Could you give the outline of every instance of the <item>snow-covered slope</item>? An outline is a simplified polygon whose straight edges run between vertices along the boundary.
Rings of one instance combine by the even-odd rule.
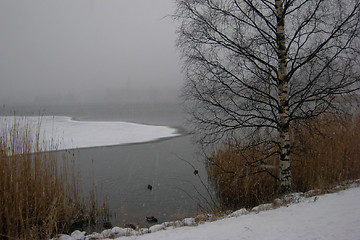
[[[221,220],[206,223],[195,226],[189,226],[157,231],[153,233],[135,236],[121,237],[117,239],[158,240],[231,240],[237,239],[242,240],[277,240],[281,239],[300,240],[314,239],[335,240],[360,240],[360,187],[354,187],[340,192],[309,198],[298,198],[299,202],[271,210],[257,212],[253,211],[247,214],[233,217],[227,217]],[[126,229],[114,228],[97,235],[98,237],[115,236]],[[73,240],[78,239],[89,239],[80,232],[75,232],[72,237],[63,235],[61,239]],[[156,228],[161,228],[159,224]]]
[[[130,237],[130,239],[155,240],[186,240],[184,239],[228,240],[241,239],[262,240],[296,239],[300,240],[311,239],[338,240],[342,239],[355,240],[360,240],[360,188],[358,187],[336,193],[324,195],[314,198],[308,199],[303,202],[283,207],[273,210],[259,212],[232,218],[228,218],[211,223],[207,223],[194,227],[186,227],[170,230],[157,232],[137,237]]]

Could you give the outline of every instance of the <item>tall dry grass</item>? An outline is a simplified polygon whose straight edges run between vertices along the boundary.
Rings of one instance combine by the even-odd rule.
[[[360,179],[360,116],[353,116],[346,114],[328,114],[322,116],[315,120],[306,122],[306,125],[298,126],[293,130],[293,140],[294,144],[292,156],[292,165],[294,190],[303,192],[315,189],[325,189],[333,186],[348,180]]]
[[[270,175],[264,172],[262,165],[251,166],[249,163],[257,160],[262,152],[259,150],[259,146],[254,146],[248,147],[242,146],[236,145],[227,145],[218,150],[215,155],[211,157],[208,162],[207,169],[209,177],[216,191],[219,202],[218,210],[233,210],[245,207],[252,207],[264,202],[268,202],[277,196],[278,188],[278,181]],[[275,155],[267,159],[267,164],[275,169],[278,163]],[[258,150],[260,154],[257,153]]]
[[[95,221],[107,213],[106,205],[100,206],[94,196],[94,191],[90,194],[90,198],[85,197],[81,192],[79,184],[79,178],[76,172],[74,162],[70,159],[69,155],[64,155],[59,160],[59,154],[54,152],[36,153],[32,153],[34,145],[37,151],[42,149],[44,143],[40,143],[38,138],[33,136],[32,130],[27,126],[21,126],[15,122],[5,129],[1,129],[0,145],[0,239],[44,239],[49,238],[58,233],[67,233],[91,221]]]
[[[360,117],[346,114],[328,114],[293,126],[291,132],[292,149],[291,153],[293,181],[293,192],[304,192],[314,189],[327,189],[348,180],[360,179]],[[279,196],[279,186],[278,175],[279,158],[274,146],[269,148],[266,144],[237,144],[226,144],[208,159],[208,172],[217,192],[221,210],[230,209],[237,209],[243,207],[252,207],[272,200]],[[263,162],[258,159],[265,159]]]

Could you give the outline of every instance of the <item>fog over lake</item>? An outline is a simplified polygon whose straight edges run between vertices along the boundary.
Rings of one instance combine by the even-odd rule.
[[[175,45],[175,35],[176,27],[171,18],[165,17],[174,12],[175,2],[166,0],[134,0],[130,1],[116,0],[99,1],[91,0],[67,0],[57,1],[35,0],[2,0],[0,4],[0,50],[1,54],[0,63],[0,101],[2,105],[27,104],[100,103],[134,101],[173,101],[177,100],[182,83],[179,60]]]
[[[79,124],[68,119],[72,118],[81,121],[82,127],[87,121],[104,123],[102,127],[106,125],[104,121],[121,122],[130,122],[157,126],[166,131],[170,129],[164,136],[173,136],[178,133],[176,129],[184,129],[185,116],[182,111],[182,106],[178,104],[182,80],[179,55],[175,47],[176,24],[167,16],[173,14],[176,2],[167,0],[108,0],[104,1],[86,0],[63,0],[59,1],[37,0],[1,0],[0,5],[0,111],[1,115],[9,116],[15,113],[21,116],[65,116],[64,124]],[[196,149],[185,129],[180,136],[153,142],[92,148],[82,148],[75,150],[70,154],[68,150],[58,152],[60,157],[68,154],[75,159],[80,170],[82,188],[85,193],[94,185],[98,186],[99,193],[108,198],[113,224],[134,223],[146,224],[145,216],[155,216],[160,221],[173,220],[195,215],[198,211],[198,204],[205,199],[199,199],[198,191],[203,192],[202,185],[198,180],[199,175],[206,179],[205,166],[196,153]],[[193,167],[180,159],[188,160],[200,173],[195,176]],[[150,184],[154,187],[151,191],[146,187]]]

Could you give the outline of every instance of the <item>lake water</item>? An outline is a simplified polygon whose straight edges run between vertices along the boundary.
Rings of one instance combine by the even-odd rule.
[[[101,195],[108,197],[110,210],[113,216],[111,220],[113,225],[122,226],[126,223],[139,224],[147,227],[146,216],[154,216],[161,222],[175,220],[197,215],[199,203],[204,205],[206,201],[200,195],[210,198],[191,166],[182,159],[191,163],[199,172],[199,176],[206,182],[207,178],[205,167],[195,145],[186,130],[185,117],[180,104],[174,103],[138,104],[121,104],[54,106],[24,106],[6,107],[2,109],[2,115],[10,114],[13,110],[22,115],[46,115],[69,116],[79,120],[104,121],[124,121],[154,125],[175,127],[181,129],[182,136],[151,142],[116,146],[79,149],[74,152],[80,171],[82,186],[85,193],[95,184]],[[147,189],[148,184],[152,186],[152,190]]]

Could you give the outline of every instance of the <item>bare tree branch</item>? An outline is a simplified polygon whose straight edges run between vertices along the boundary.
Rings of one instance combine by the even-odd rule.
[[[287,182],[291,178],[290,169],[290,150],[289,131],[292,123],[315,117],[341,106],[336,99],[356,93],[360,87],[360,59],[359,55],[360,43],[359,33],[360,29],[360,0],[261,0],[177,0],[177,10],[174,17],[180,24],[177,45],[181,52],[183,61],[183,68],[186,79],[183,94],[196,129],[198,142],[211,146],[235,138],[250,139],[260,132],[266,138],[265,133],[272,133],[277,142],[272,145],[278,147],[265,156],[279,155],[280,163],[280,182]],[[267,157],[256,160],[253,166],[266,166]],[[258,172],[267,172],[275,177],[266,167]],[[231,169],[222,169],[230,174]]]

